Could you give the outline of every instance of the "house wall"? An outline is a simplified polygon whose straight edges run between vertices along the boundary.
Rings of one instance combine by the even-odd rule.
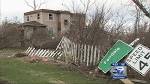
[[[40,19],[37,19],[37,15],[38,13],[31,14],[29,15],[24,15],[24,22],[28,22],[27,20],[27,16],[29,16],[30,20],[29,18],[29,21],[36,21],[41,23],[47,26],[48,30],[49,31],[53,32],[53,34],[57,35],[59,32],[64,33],[68,30],[69,30],[72,24],[71,23],[75,24],[75,25],[79,24],[81,26],[85,26],[85,17],[83,18],[82,16],[82,19],[79,17],[79,15],[68,13],[59,13],[61,14],[57,13],[55,13],[51,12],[53,13],[43,12],[39,12],[40,16]],[[49,18],[49,14],[52,14],[53,18],[51,21]],[[64,24],[64,20],[67,20],[68,22],[68,24],[66,25]],[[58,29],[61,29],[61,31],[58,31]],[[80,18],[81,20],[79,20]]]
[[[42,13],[42,18],[40,19],[42,19],[41,23],[46,25],[49,31],[52,31],[55,35],[57,33],[58,23],[58,18],[57,14],[51,13]],[[52,14],[53,18],[53,19],[50,20],[49,18],[49,14]]]
[[[66,31],[70,29],[70,21],[71,17],[70,14],[61,14],[60,16],[61,28],[61,33],[65,33]],[[66,26],[64,23],[65,20],[69,21],[68,22],[68,24]]]
[[[39,12],[40,16],[40,19],[37,19],[37,15],[38,13],[28,15],[24,15],[24,22],[35,21],[40,22],[41,24],[42,20],[42,12]],[[29,21],[27,21],[27,17],[29,16]]]
[[[52,31],[55,35],[58,31],[57,32],[58,24],[58,15],[53,13],[47,13],[41,12],[39,13],[40,15],[40,19],[37,19],[37,15],[38,13],[27,15],[24,16],[24,22],[28,22],[27,19],[28,15],[29,17],[29,21],[36,21],[41,23],[47,26],[48,30],[48,31]],[[52,14],[53,18],[53,19],[50,20],[49,18],[49,14]]]

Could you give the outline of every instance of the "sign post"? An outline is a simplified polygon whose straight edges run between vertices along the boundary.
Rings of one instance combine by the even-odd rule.
[[[113,63],[117,63],[119,61],[130,52],[133,48],[133,47],[124,42],[120,40],[119,39],[107,53],[101,61],[98,66],[98,68],[104,72],[105,73],[106,73],[112,68],[111,64]]]

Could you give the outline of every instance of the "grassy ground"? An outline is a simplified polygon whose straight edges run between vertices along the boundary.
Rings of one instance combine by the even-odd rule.
[[[107,83],[107,79],[92,79],[88,78],[76,71],[70,71],[63,68],[59,66],[52,64],[35,63],[31,63],[25,62],[17,58],[9,58],[6,56],[11,56],[13,54],[17,52],[19,52],[22,50],[18,50],[12,49],[14,50],[6,49],[4,50],[0,50],[0,80],[4,80],[7,81],[12,84],[105,84]],[[113,81],[111,80],[110,84],[115,84],[120,83],[117,81]]]

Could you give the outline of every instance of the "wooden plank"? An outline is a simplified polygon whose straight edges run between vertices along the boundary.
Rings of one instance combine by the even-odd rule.
[[[32,47],[30,47],[26,53],[27,54],[29,54],[30,50],[31,52]]]
[[[28,55],[28,56],[32,56],[31,55],[35,49],[36,48],[33,48]]]
[[[58,50],[61,46],[62,42],[64,38],[63,36],[62,38],[55,50]]]
[[[35,56],[37,56],[41,49],[38,49],[36,53],[35,52]]]
[[[65,43],[64,45],[64,51],[63,49],[64,53],[65,60],[63,60],[67,63],[68,63],[67,56],[67,48]]]
[[[36,49],[32,52],[31,57],[35,55],[34,54],[38,51]]]
[[[60,59],[63,54],[64,53],[60,53],[58,58],[56,59]]]
[[[75,44],[75,63],[77,63],[77,44]]]
[[[65,50],[67,51],[65,52],[68,52],[69,46],[69,44],[66,38],[64,36],[64,42],[63,40]]]
[[[96,57],[97,47],[95,45],[94,52],[94,56],[93,65],[96,65]]]
[[[39,58],[41,55],[41,53],[45,50],[41,49],[37,55]]]
[[[49,51],[49,52],[46,57],[49,57],[50,55],[53,51]]]
[[[40,57],[44,50],[45,49],[41,49],[41,50],[38,55]]]
[[[74,59],[73,52],[73,43],[69,44],[71,45],[71,57],[72,55],[71,59],[73,60]]]
[[[52,59],[52,57],[55,52],[56,51],[52,51],[49,57],[51,57]]]
[[[49,51],[48,49],[45,53],[44,55],[43,53],[43,57],[47,57],[46,56],[49,52]]]
[[[62,55],[62,52],[59,52],[58,55],[57,59],[60,59]]]
[[[86,59],[87,49],[87,45],[84,45],[84,60],[82,61],[86,62],[86,61],[87,57]]]
[[[27,47],[29,48],[25,51],[26,55],[28,51],[29,51],[30,47]]]
[[[44,50],[40,56],[41,57],[43,57],[44,53],[45,55],[46,50]]]
[[[54,54],[52,55],[53,59],[55,56],[55,54],[56,56],[59,51],[55,50]]]
[[[29,51],[26,53],[29,54],[33,48],[31,47]]]
[[[68,48],[67,50],[67,44],[65,40],[66,39],[64,39],[62,47],[63,47],[63,49],[65,60],[66,64],[68,62],[67,57],[67,52]]]
[[[73,42],[72,46],[73,44],[73,56],[72,54],[73,58],[73,62],[75,62],[75,43]]]
[[[72,54],[73,58],[72,59],[74,63],[75,60],[75,55],[74,48],[75,50],[74,43],[72,43]]]
[[[90,65],[92,65],[93,59],[93,53],[94,53],[93,49],[93,45],[92,44],[90,51],[91,49],[90,58]]]
[[[99,63],[100,59],[100,50],[98,50],[98,52],[97,63]]]
[[[87,54],[87,64],[85,65],[89,66],[89,60],[90,52],[89,54],[90,50],[90,45],[88,45]]]
[[[79,61],[80,57],[80,51],[81,53],[80,48],[80,44],[77,44],[77,53],[78,51],[77,56],[78,64],[80,60]]]
[[[83,51],[84,45],[82,43],[81,47],[80,51],[81,49],[80,58],[80,63],[84,62],[83,61]]]

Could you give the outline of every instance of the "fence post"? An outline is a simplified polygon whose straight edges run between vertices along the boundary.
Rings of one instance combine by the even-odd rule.
[[[90,50],[90,45],[88,45],[87,56],[87,66],[89,66],[89,56],[90,52],[89,54]]]
[[[80,63],[82,63],[83,59],[83,51],[84,45],[82,43],[81,47],[80,51],[81,50],[80,56],[81,54],[80,59]]]
[[[93,65],[97,64],[96,63],[96,55],[97,47],[95,45],[94,52],[94,56]]]
[[[91,50],[90,61],[90,65],[92,65],[93,57],[93,45],[91,46]]]
[[[74,53],[73,49],[74,51],[73,43],[71,43],[71,54],[72,58],[70,59],[74,60]]]
[[[98,53],[97,64],[99,62],[100,58],[100,50],[98,48]]]
[[[87,47],[86,43],[84,46],[84,60],[82,61],[86,62],[86,55],[87,51],[86,53]]]
[[[75,44],[75,63],[77,63],[77,44]]]
[[[76,54],[75,47],[75,43],[73,43],[73,60],[75,63],[75,52]]]
[[[77,55],[78,53],[77,58],[79,64],[80,61],[80,52],[81,54],[80,47],[81,47],[79,43],[77,49],[78,52]]]

